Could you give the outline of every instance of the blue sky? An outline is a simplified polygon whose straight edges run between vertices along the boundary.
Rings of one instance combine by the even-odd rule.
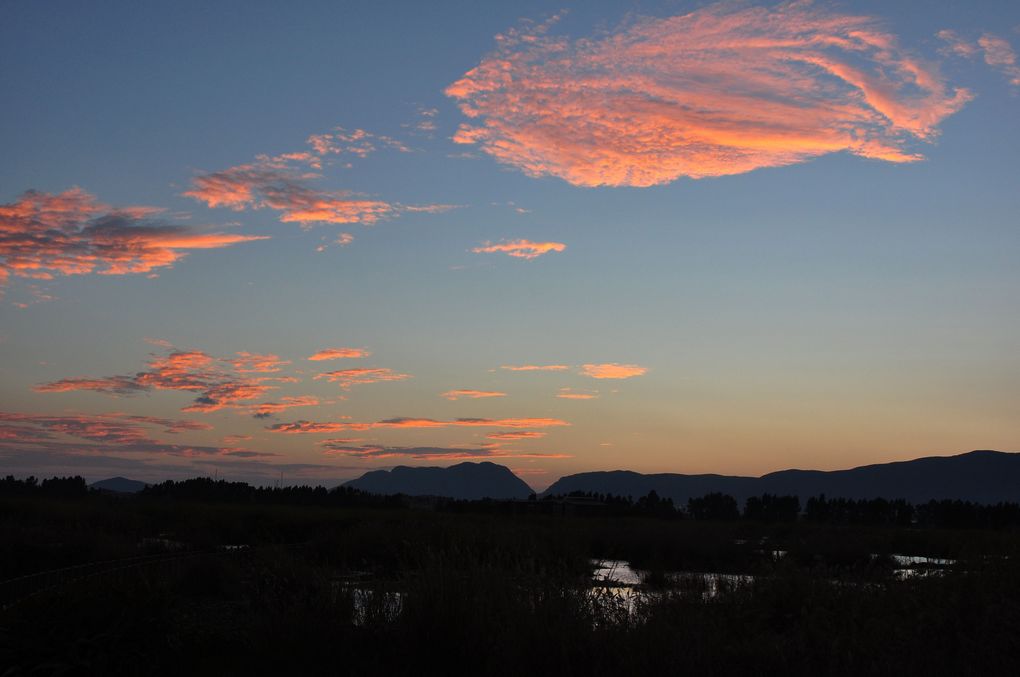
[[[9,270],[0,302],[1,465],[16,473],[130,474],[145,479],[210,472],[257,481],[283,470],[297,481],[333,481],[395,464],[445,465],[468,457],[505,463],[538,488],[566,473],[592,469],[758,474],[786,467],[832,468],[980,448],[1017,449],[1020,363],[1018,307],[1018,71],[1003,57],[1020,47],[1020,9],[1013,3],[904,3],[726,4],[669,2],[570,6],[525,4],[309,3],[298,9],[275,3],[6,3],[0,20],[0,199],[11,239],[56,227],[39,200],[29,209],[25,190],[55,198],[76,187],[94,200],[59,214],[61,229],[116,218],[115,238],[170,224],[197,238],[158,266],[146,248],[138,272],[54,270],[53,248],[0,250],[0,267]],[[139,375],[151,362],[190,350],[207,356],[205,385],[262,385],[257,395],[181,412],[210,393],[160,375],[119,394],[79,385],[38,389],[68,379]],[[484,418],[494,425],[351,428],[330,433],[281,434],[270,427],[294,422],[375,423],[401,417],[446,421]],[[385,205],[383,218],[305,219],[294,205],[312,195],[344,205],[360,199]],[[790,121],[711,109],[734,90],[758,105],[795,102]],[[201,189],[202,177],[243,181],[263,197],[219,207]],[[387,369],[404,378],[348,386],[316,375],[360,367]],[[472,250],[519,241],[565,245],[533,258]],[[242,351],[278,357],[277,371],[244,372],[229,363]],[[750,38],[792,39],[797,57],[767,51],[764,75]],[[880,77],[894,109],[841,73],[845,66]],[[345,149],[302,160],[278,158],[314,150],[306,140],[320,133]],[[253,419],[253,406],[290,397],[318,401]],[[362,347],[367,357],[311,362],[307,357],[329,347]],[[43,257],[52,279],[25,276],[14,255]],[[702,41],[707,19],[737,46],[719,53]],[[627,378],[591,378],[583,365],[627,365]],[[174,432],[130,416],[195,421],[202,425]],[[504,442],[486,435],[517,429],[546,435]],[[132,428],[132,435],[81,431],[97,423]],[[287,207],[260,192],[285,181]],[[274,173],[273,186],[253,180],[243,167]],[[125,215],[116,209],[141,205],[166,211]],[[513,365],[564,366],[553,371],[510,371]],[[446,399],[453,389],[500,395]],[[511,85],[487,78],[505,62]],[[460,97],[450,86],[465,81],[474,89]],[[489,135],[465,144],[469,126]],[[910,78],[915,64],[936,83]],[[840,52],[833,39],[861,40]],[[889,149],[921,160],[890,160]]]

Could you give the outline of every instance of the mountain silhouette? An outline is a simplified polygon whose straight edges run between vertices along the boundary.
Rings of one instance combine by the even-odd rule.
[[[981,450],[948,457],[928,457],[907,461],[878,464],[836,471],[786,470],[755,477],[726,476],[722,475],[644,474],[628,471],[590,472],[564,476],[551,485],[542,495],[563,495],[575,491],[604,493],[638,498],[654,490],[661,496],[680,504],[712,492],[728,493],[742,503],[749,497],[763,494],[798,495],[802,501],[824,493],[827,497],[905,499],[916,504],[933,499],[958,499],[987,504],[1003,501],[1020,502],[1020,453]]]
[[[439,496],[458,499],[478,500],[483,498],[502,499],[525,499],[534,492],[525,482],[512,473],[509,468],[489,462],[464,462],[447,468],[398,466],[389,471],[383,470],[371,471],[356,479],[347,482],[343,485],[376,494],[404,494],[414,496]]]
[[[121,493],[137,493],[146,487],[147,483],[118,476],[91,483],[90,488],[105,491]]]

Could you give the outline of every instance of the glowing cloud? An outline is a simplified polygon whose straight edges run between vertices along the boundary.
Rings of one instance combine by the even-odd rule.
[[[568,365],[502,365],[500,368],[504,370],[513,371],[564,371],[570,368]]]
[[[321,178],[320,171],[330,155],[349,155],[363,158],[375,151],[378,144],[408,152],[409,148],[392,137],[375,135],[360,129],[348,131],[338,127],[334,132],[309,136],[308,143],[314,152],[295,152],[272,156],[259,154],[253,162],[194,176],[191,189],[182,194],[204,203],[211,208],[228,208],[236,211],[267,208],[280,213],[280,221],[297,223],[304,227],[317,223],[347,224],[351,223],[372,224],[403,212],[439,213],[456,207],[443,204],[405,205],[367,198],[348,191],[320,190],[310,186],[309,181]],[[345,246],[354,240],[350,233],[342,233],[335,243]]]
[[[317,406],[321,403],[315,396],[297,396],[295,397],[283,397],[277,402],[265,402],[252,406],[252,415],[256,418],[267,418],[272,415],[286,410],[291,408],[311,406]]]
[[[487,391],[464,389],[453,390],[442,393],[441,396],[449,400],[454,401],[464,398],[471,399],[494,398],[505,397],[507,393],[495,391]]]
[[[503,431],[488,434],[485,438],[502,441],[512,441],[533,439],[537,439],[545,437],[547,433],[539,431]]]
[[[192,250],[220,248],[267,237],[219,233],[204,233],[182,226],[165,224],[154,217],[163,210],[150,207],[113,208],[98,202],[94,196],[77,187],[58,194],[28,191],[15,202],[0,205],[0,287],[12,276],[37,279],[51,279],[57,275],[77,275],[93,273],[112,275],[147,273],[159,268],[170,267],[183,258]]]
[[[939,51],[946,55],[952,55],[967,58],[971,58],[982,55],[986,64],[998,70],[1008,77],[1011,85],[1020,86],[1020,66],[1017,62],[1017,55],[1007,40],[990,33],[986,33],[979,37],[976,42],[969,41],[952,30],[942,30],[937,33],[937,37],[947,44]]]
[[[327,433],[381,429],[431,429],[457,427],[540,428],[571,425],[564,421],[552,418],[515,418],[497,419],[475,418],[460,418],[450,421],[446,421],[424,418],[399,417],[375,422],[318,422],[302,421],[275,424],[266,428],[273,432],[296,434],[315,433]]]
[[[597,392],[579,392],[575,391],[570,388],[561,388],[556,397],[561,399],[582,400],[587,400],[599,398]],[[610,377],[602,376],[600,378],[610,378]],[[618,377],[611,377],[613,378],[620,378]]]
[[[245,352],[237,352],[238,357],[231,362],[238,373],[267,373],[278,372],[284,366],[290,364],[290,360],[282,360],[278,355],[267,354],[263,355]]]
[[[33,389],[38,392],[58,392],[91,391],[114,395],[127,395],[146,390],[146,386],[139,383],[135,377],[125,376],[111,376],[113,377],[90,378],[86,377],[62,379],[51,383],[37,385]]]
[[[697,178],[737,174],[764,167],[782,166],[841,151],[892,162],[911,162],[921,157],[907,148],[912,141],[929,141],[937,135],[939,123],[972,98],[968,90],[948,88],[936,67],[905,49],[872,18],[842,14],[798,1],[767,7],[751,7],[726,1],[671,18],[640,18],[607,35],[574,41],[549,35],[552,21],[527,30],[511,30],[497,38],[497,49],[445,90],[472,122],[461,126],[453,140],[461,144],[475,144],[497,160],[533,176],[556,176],[578,186],[652,186],[685,177]]]
[[[388,136],[374,134],[362,129],[347,130],[342,127],[336,127],[331,133],[315,134],[308,137],[307,142],[313,149],[318,156],[337,155],[352,155],[362,159],[375,152],[379,146],[387,147],[403,152],[412,152],[403,142]]]
[[[319,361],[339,359],[347,359],[368,357],[372,354],[367,350],[359,348],[350,348],[342,347],[340,348],[328,348],[315,353],[306,359],[313,361]]]
[[[497,446],[485,446],[478,448],[436,447],[392,447],[377,445],[364,445],[362,446],[338,446],[323,450],[326,455],[339,455],[358,458],[376,459],[391,458],[407,458],[419,460],[437,458],[452,460],[460,460],[502,458],[531,458],[554,459],[572,458],[564,454],[532,453],[518,452],[502,449]]]
[[[566,249],[566,244],[555,242],[534,242],[523,239],[497,243],[487,243],[471,250],[475,253],[505,253],[510,256],[530,260],[550,252],[562,252]]]
[[[643,375],[647,372],[647,368],[631,364],[603,363],[605,364],[586,364],[582,365],[580,373],[583,375],[598,379],[625,379]]]
[[[324,379],[338,383],[342,389],[348,389],[355,385],[367,384],[381,382],[399,381],[411,378],[408,374],[399,373],[387,368],[353,368],[323,373],[315,376],[315,380]]]
[[[173,435],[187,431],[207,430],[211,427],[201,422],[112,413],[95,415],[74,414],[66,415],[48,415],[0,412],[0,451],[30,448],[42,451],[70,451],[81,454],[107,449],[119,451],[174,455],[181,456],[224,454],[241,450],[233,448],[171,444],[155,439],[149,431],[150,427],[160,428],[163,433]],[[92,444],[60,442],[60,435],[87,441]]]
[[[147,369],[130,376],[90,377],[68,378],[35,386],[37,392],[57,393],[86,390],[114,395],[129,395],[151,390],[172,390],[198,393],[194,403],[181,410],[189,412],[211,412],[230,407],[240,407],[239,403],[258,398],[274,388],[267,381],[291,381],[289,377],[264,377],[254,378],[246,375],[252,372],[273,372],[289,362],[281,360],[276,356],[239,352],[236,359],[218,360],[202,351],[173,349],[166,354],[153,356],[147,365]],[[223,369],[223,365],[230,366],[232,370]]]
[[[266,208],[281,212],[280,221],[308,225],[314,223],[333,223],[337,224],[358,223],[371,224],[396,212],[398,207],[382,201],[359,198],[348,192],[338,191],[319,191],[305,185],[305,180],[317,176],[255,163],[251,163],[193,177],[191,189],[183,194],[203,202],[210,208],[225,207],[237,211]]]

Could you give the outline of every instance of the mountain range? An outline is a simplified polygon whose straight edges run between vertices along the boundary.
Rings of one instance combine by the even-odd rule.
[[[645,474],[627,471],[590,472],[565,476],[555,481],[543,495],[561,495],[576,491],[607,493],[638,498],[654,490],[660,495],[682,505],[690,498],[718,492],[731,495],[741,504],[749,497],[763,494],[798,495],[803,503],[809,497],[824,494],[829,497],[905,499],[915,504],[934,499],[960,499],[979,503],[1020,502],[1020,454],[983,450],[947,457],[928,457],[907,461],[878,464],[837,471],[788,470],[770,473],[760,477],[725,476],[721,475]]]
[[[561,477],[540,495],[545,496],[563,495],[578,491],[639,498],[653,491],[679,505],[685,505],[688,499],[715,492],[731,495],[741,504],[749,497],[764,494],[797,495],[804,503],[808,497],[824,494],[828,497],[905,499],[915,504],[934,499],[960,499],[977,503],[1020,502],[1020,453],[981,450],[952,456],[919,458],[914,460],[868,465],[846,470],[826,471],[790,469],[755,477],[708,474],[691,475],[672,473],[645,474],[623,470],[578,473]],[[343,485],[376,494],[403,494],[411,496],[432,496],[471,500],[486,498],[499,499],[527,499],[534,491],[507,467],[489,462],[464,462],[446,468],[397,466],[391,470],[373,470]],[[119,477],[92,483],[93,488],[124,493],[133,493],[143,489],[146,483]]]

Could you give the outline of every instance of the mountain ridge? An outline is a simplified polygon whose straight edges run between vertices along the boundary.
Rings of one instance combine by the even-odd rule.
[[[775,471],[758,477],[711,474],[688,475],[677,473],[644,474],[625,470],[587,472],[561,477],[543,492],[542,496],[566,494],[576,490],[638,497],[654,490],[660,495],[681,503],[716,491],[734,496],[739,502],[764,493],[799,496],[802,500],[819,494],[845,498],[902,498],[916,503],[936,499],[956,499],[984,503],[1005,501],[1020,502],[1020,453],[976,450],[951,456],[929,456],[908,460],[858,466],[850,469],[829,471],[794,469]]]
[[[93,489],[117,493],[135,493],[139,492],[149,484],[142,481],[134,480],[121,476],[118,476],[97,481],[88,486]]]
[[[507,467],[486,461],[481,463],[465,462],[444,468],[432,466],[426,467],[397,466],[390,470],[369,471],[360,477],[344,483],[345,486],[377,494],[404,494],[414,496],[439,496],[457,499],[476,500],[485,498],[500,499],[525,499],[535,492]]]

